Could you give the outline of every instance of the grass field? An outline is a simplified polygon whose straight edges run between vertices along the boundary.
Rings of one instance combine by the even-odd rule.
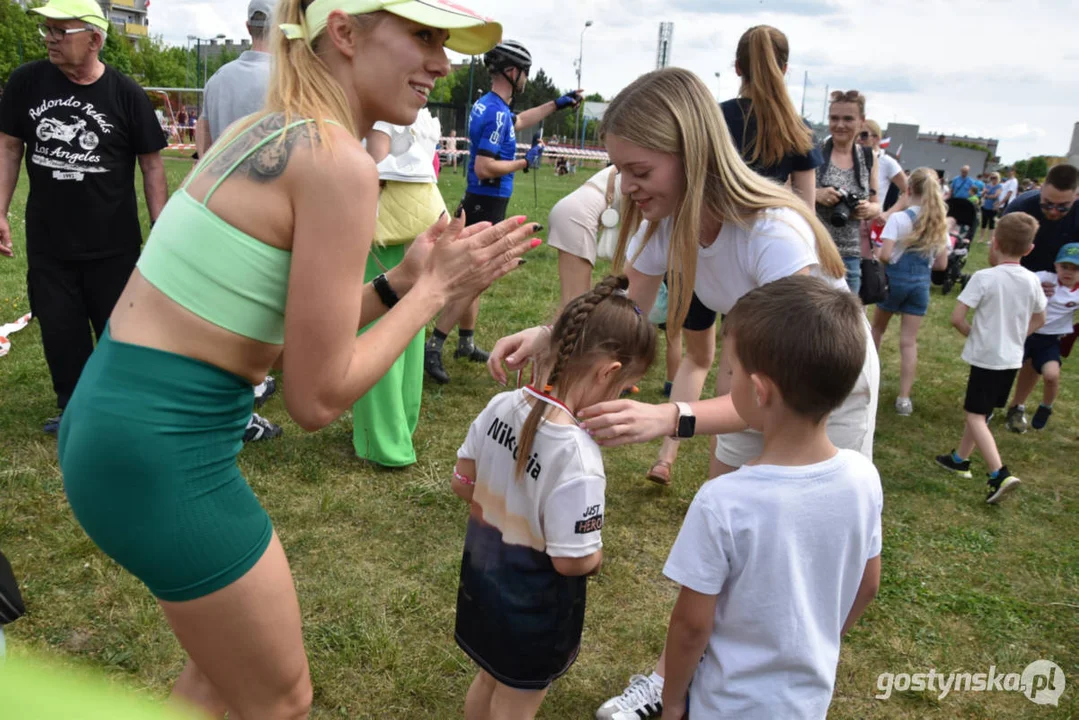
[[[876,453],[885,491],[883,573],[880,595],[844,643],[831,718],[1079,718],[1079,441],[1079,377],[1066,365],[1062,395],[1047,430],[1019,437],[994,424],[1002,455],[1024,484],[1000,507],[984,504],[984,465],[975,458],[976,481],[958,481],[934,467],[932,457],[958,443],[967,366],[958,359],[963,341],[946,320],[955,300],[936,294],[921,334],[921,364],[912,418],[897,417],[892,409],[898,374],[897,325],[885,339]],[[498,388],[480,366],[446,358],[454,382],[442,388],[428,383],[416,444],[420,463],[402,471],[380,471],[358,461],[352,453],[350,416],[310,436],[289,421],[280,399],[269,402],[263,413],[286,428],[283,439],[245,448],[239,463],[267,509],[286,548],[298,588],[314,686],[314,718],[459,718],[474,669],[452,639],[457,578],[467,510],[448,488],[456,451],[471,421]],[[147,589],[96,550],[74,520],[64,497],[53,438],[42,434],[41,425],[55,407],[36,324],[12,337],[13,352],[0,360],[0,544],[20,575],[30,615],[7,628],[15,655],[29,647],[100,669],[119,682],[155,697],[165,696],[184,659]],[[608,487],[604,568],[591,584],[582,653],[573,670],[554,686],[539,717],[585,719],[631,675],[649,669],[662,647],[676,589],[660,575],[663,562],[707,466],[707,438],[686,442],[668,490],[643,480],[659,443],[606,452]],[[1041,657],[1057,662],[1070,680],[1059,707],[1035,705],[1016,692],[901,693],[875,700],[877,676],[884,672],[1018,672]],[[555,252],[545,247],[531,254],[529,264],[485,294],[477,341],[487,349],[504,333],[547,319],[559,296]],[[23,213],[27,188],[21,179],[11,213],[18,258],[0,260],[0,325],[27,312]],[[539,201],[533,201],[533,175],[521,175],[510,210],[544,223],[552,205],[585,178],[553,178],[547,169],[538,174]],[[463,192],[463,178],[446,171],[441,184],[448,206],[455,207]],[[657,365],[642,384],[641,400],[659,402],[663,368]],[[191,163],[171,158],[165,162],[174,189]],[[985,265],[985,246],[975,247],[972,265]]]

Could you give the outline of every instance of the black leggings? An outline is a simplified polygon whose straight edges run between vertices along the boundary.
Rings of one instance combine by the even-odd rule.
[[[107,321],[135,266],[140,252],[136,249],[123,254],[95,260],[69,261],[37,257],[30,258],[27,280],[31,311],[40,324],[44,352],[57,397],[57,406],[62,409],[67,406],[83,368],[94,348],[94,337],[101,339]]]

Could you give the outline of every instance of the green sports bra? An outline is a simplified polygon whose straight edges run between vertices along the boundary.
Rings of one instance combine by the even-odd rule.
[[[137,265],[143,277],[173,301],[207,321],[242,336],[266,343],[279,345],[284,343],[284,317],[292,252],[271,246],[231,226],[208,209],[207,204],[217,189],[243,161],[288,130],[312,121],[301,120],[275,131],[238,158],[214,184],[201,203],[187,193],[187,185],[199,174],[197,169],[169,200],[155,224]],[[201,166],[207,165],[244,135],[245,131],[202,161]]]

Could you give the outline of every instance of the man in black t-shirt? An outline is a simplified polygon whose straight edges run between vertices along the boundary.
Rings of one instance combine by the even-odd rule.
[[[52,0],[46,5],[29,11],[44,16],[40,26],[49,60],[28,63],[13,71],[0,102],[0,255],[13,256],[12,237],[7,215],[24,153],[30,189],[26,210],[26,245],[30,307],[40,324],[45,354],[61,414],[93,349],[90,327],[98,338],[137,261],[142,241],[134,183],[136,157],[143,174],[147,208],[152,223],[167,201],[166,177],[159,151],[166,145],[149,98],[135,82],[98,60],[110,25],[96,0]],[[46,432],[57,432],[60,416],[46,422]]]
[[[1066,244],[1079,241],[1079,207],[1076,203],[1076,194],[1079,187],[1079,169],[1069,164],[1059,164],[1050,169],[1042,188],[1024,193],[1008,204],[1005,215],[1015,212],[1024,212],[1032,216],[1039,224],[1032,251],[1021,260],[1021,265],[1034,272],[1042,271],[1054,272],[1054,262],[1061,247]]]

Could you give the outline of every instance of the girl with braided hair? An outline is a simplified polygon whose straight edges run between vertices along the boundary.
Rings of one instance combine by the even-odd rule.
[[[466,696],[464,716],[470,720],[498,717],[531,718],[536,713],[552,681],[566,673],[578,655],[585,611],[586,576],[597,572],[601,563],[605,475],[599,447],[576,422],[576,410],[618,396],[622,389],[643,377],[656,353],[656,331],[626,293],[628,279],[622,276],[608,278],[569,303],[560,315],[539,358],[534,385],[497,395],[472,424],[459,452],[452,485],[454,492],[471,505],[461,568],[455,636],[460,647],[481,667]]]

